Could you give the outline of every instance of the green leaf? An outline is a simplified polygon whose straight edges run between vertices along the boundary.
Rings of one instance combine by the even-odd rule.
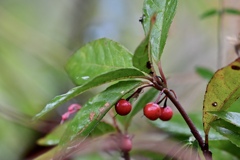
[[[171,120],[169,121],[164,121],[158,120],[150,122],[156,127],[164,130],[165,131],[169,132],[173,134],[181,135],[186,136],[191,136],[192,134],[189,128],[184,120],[180,114],[174,114]],[[192,113],[188,114],[191,120],[192,120],[196,127],[199,131],[201,135],[205,135],[203,134],[202,125],[201,115],[200,115],[197,113]]]
[[[202,19],[207,18],[212,16],[220,14],[218,13],[220,12],[216,9],[211,9],[209,10],[208,10],[201,15],[200,18]]]
[[[158,128],[167,132],[170,132],[174,139],[175,138],[180,139],[186,141],[186,139],[190,139],[188,138],[193,136],[190,130],[180,114],[174,114],[173,118],[169,121],[165,122],[161,121],[154,121],[150,123],[152,124]],[[209,140],[210,148],[211,152],[214,148],[218,148],[238,157],[240,156],[239,149],[223,136],[214,130],[211,130],[211,134],[209,134]],[[202,123],[201,114],[197,113],[189,113],[188,115],[195,125],[202,136],[204,136],[204,132],[202,128]],[[218,154],[214,152],[213,152],[213,154]]]
[[[240,10],[232,8],[225,8],[222,10],[226,13],[234,15],[240,15]]]
[[[150,56],[148,52],[149,35],[149,33],[145,38],[140,44],[135,51],[133,57],[133,66],[146,73],[149,74],[151,73],[151,60],[149,56]]]
[[[60,140],[63,135],[63,134],[67,128],[67,125],[68,127],[70,121],[68,121],[58,126],[52,131],[44,137],[40,139],[37,141],[38,145],[47,146],[51,146],[59,144]],[[105,122],[99,122],[98,126],[95,129],[91,134],[91,136],[99,136],[110,132],[114,132],[115,130],[115,128],[111,125]]]
[[[144,1],[143,12],[143,16],[144,14],[143,21],[143,25],[145,33],[146,36],[149,31],[150,31],[151,21],[153,15],[156,15],[156,20],[151,29],[151,31],[149,39],[150,45],[149,47],[151,47],[150,49],[152,57],[155,62],[159,62],[160,59],[165,45],[169,29],[172,21],[175,14],[177,4],[177,0],[146,0]]]
[[[213,112],[208,112],[216,116],[216,118],[220,118],[227,122],[228,122],[238,127],[240,127],[240,113],[232,112],[221,111],[219,112],[220,111],[217,111]]]
[[[80,85],[84,84],[98,76],[121,69],[132,68],[133,68],[132,63],[132,55],[128,50],[118,43],[108,39],[104,38],[102,38],[89,43],[84,46],[77,51],[69,60],[66,67],[66,70],[72,80],[75,84]]]
[[[239,160],[238,154],[237,156],[236,154],[232,154],[229,152],[224,152],[223,150],[215,148],[212,148],[210,149],[212,153],[212,159],[215,160]],[[237,154],[239,153],[239,149],[238,147],[238,152]]]
[[[196,67],[195,70],[198,75],[207,80],[210,80],[214,74],[215,73],[211,70],[207,68],[203,67]]]
[[[59,142],[63,134],[66,129],[68,124],[70,123],[68,122],[63,123],[62,125],[58,125],[57,127],[44,137],[42,138],[37,141],[38,145],[46,146],[50,146],[57,145]]]
[[[128,127],[132,119],[139,111],[143,109],[144,106],[148,103],[152,101],[159,91],[154,88],[152,88],[150,89],[149,90],[145,92],[143,96],[139,97],[139,99],[136,104],[135,104],[133,109],[125,119],[126,119],[126,122],[125,122]]]
[[[226,137],[234,144],[238,147],[240,147],[240,138],[239,140],[240,134],[240,127],[238,127],[222,119],[218,119],[218,120],[213,121],[210,123],[211,127],[213,127],[217,132]]]
[[[39,156],[33,159],[36,160],[49,160],[53,159],[53,158],[58,150],[60,148],[57,147],[55,147],[47,151]]]
[[[104,122],[99,122],[99,123],[96,128],[95,128],[91,134],[91,136],[97,136],[104,135],[104,134],[116,131],[116,129],[111,124]]]
[[[192,136],[192,134],[189,128],[184,120],[180,114],[174,114],[171,120],[169,121],[164,121],[158,120],[149,122],[152,124],[156,127],[161,129],[172,134],[172,135],[179,136],[183,136],[187,137]],[[201,114],[197,113],[189,113],[188,115],[193,122],[199,132],[202,136],[204,136],[204,132],[202,128],[202,119]],[[225,140],[225,138],[219,134],[213,131],[212,131],[208,138],[211,140]]]
[[[229,156],[231,156],[231,155],[234,156],[238,158],[239,159],[240,159],[240,155],[239,148],[228,140],[213,140],[215,141],[211,141],[210,144],[210,149],[212,152],[214,157],[216,157],[216,159],[221,159],[221,157],[216,155],[218,155],[218,152],[214,150],[217,148],[219,152],[220,149],[222,151],[220,152],[225,151],[224,153],[227,152],[230,154]],[[232,158],[226,158],[229,159],[234,159]],[[225,157],[224,159],[226,159]]]
[[[235,112],[240,112],[240,106],[239,108],[240,104],[240,98],[238,99],[232,104],[228,110],[228,111]]]
[[[47,104],[43,110],[34,117],[34,119],[37,119],[41,117],[61,104],[71,99],[88,90],[92,88],[114,80],[118,80],[143,76],[142,72],[139,71],[135,69],[121,69],[113,71],[112,71],[98,76],[84,84],[84,85],[73,88],[66,93],[61,95],[59,95],[54,98]]]
[[[133,81],[125,81],[119,82],[111,86],[105,90],[89,100],[81,109],[76,115],[69,125],[62,138],[60,144],[63,145],[77,137],[77,136],[86,137],[94,130],[104,116],[119,99],[129,92],[142,84],[141,82],[131,80]]]
[[[218,70],[214,75],[208,84],[204,98],[203,107],[203,119],[204,131],[207,136],[210,129],[209,123],[216,119],[216,117],[208,112],[211,111],[223,111],[230,107],[232,103],[236,101],[239,98],[240,94],[240,80],[239,82],[240,76],[240,57],[233,62],[227,66],[223,68]]]

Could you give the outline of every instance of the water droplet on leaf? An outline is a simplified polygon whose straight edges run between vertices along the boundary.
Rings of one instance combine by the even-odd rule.
[[[86,80],[90,78],[89,76],[85,76],[81,77],[83,80]]]

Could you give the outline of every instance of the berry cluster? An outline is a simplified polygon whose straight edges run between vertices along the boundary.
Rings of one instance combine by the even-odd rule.
[[[158,118],[162,120],[163,121],[167,121],[171,119],[173,115],[173,112],[170,106],[159,106],[157,103],[151,102],[147,104],[146,104],[144,108],[143,107],[143,112],[145,116],[146,117],[150,120],[157,120]],[[116,113],[122,116],[129,114],[131,112],[132,106],[130,102],[124,99],[120,99],[115,105],[115,107]]]

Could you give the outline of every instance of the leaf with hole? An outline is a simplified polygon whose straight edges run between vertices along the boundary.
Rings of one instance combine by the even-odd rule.
[[[232,103],[236,101],[240,96],[240,80],[239,82],[240,76],[240,58],[237,58],[237,59],[227,66],[223,68],[218,70],[214,75],[208,84],[204,98],[203,107],[203,119],[204,131],[207,136],[210,129],[210,127],[209,123],[216,119],[216,117],[208,112],[211,111],[223,111],[230,107]]]

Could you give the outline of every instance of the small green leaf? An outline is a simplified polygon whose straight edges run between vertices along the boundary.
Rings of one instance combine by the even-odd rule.
[[[214,74],[215,73],[211,70],[207,68],[203,67],[196,67],[195,70],[198,75],[207,80],[210,80]]]
[[[132,55],[128,50],[118,43],[108,39],[104,38],[102,38],[89,43],[84,46],[77,51],[69,60],[66,67],[66,70],[73,82],[78,85],[86,84],[89,81],[102,74],[105,74],[109,72],[118,70],[120,69],[133,68],[132,63]]]
[[[66,129],[68,124],[70,123],[68,122],[63,123],[62,125],[58,125],[57,127],[44,137],[42,138],[37,141],[38,145],[46,146],[50,146],[57,145],[59,142],[63,134]]]
[[[98,76],[84,84],[84,85],[73,88],[66,93],[61,95],[59,95],[54,98],[47,104],[43,110],[34,117],[34,119],[37,119],[41,117],[61,104],[71,99],[88,90],[92,88],[114,80],[116,81],[117,80],[131,78],[142,76],[143,76],[143,73],[135,69],[119,69],[121,70],[117,70],[106,73]]]
[[[211,127],[213,127],[217,132],[226,137],[234,144],[238,147],[240,147],[240,138],[239,140],[240,134],[240,127],[238,127],[222,119],[218,119],[218,120],[213,121],[210,123]]]
[[[240,15],[240,10],[232,8],[224,8],[224,12],[229,14],[236,15]]]
[[[204,98],[203,111],[203,119],[204,131],[207,136],[210,129],[209,123],[216,119],[216,117],[208,112],[211,111],[223,111],[230,107],[232,103],[236,101],[240,96],[240,80],[239,82],[240,76],[240,58],[239,58],[235,60],[235,61],[223,68],[218,70],[214,75],[208,84]]]
[[[152,73],[151,72],[151,62],[148,51],[149,35],[149,33],[145,38],[140,44],[135,51],[133,57],[133,66],[148,74]]]
[[[119,82],[111,86],[105,90],[89,100],[81,109],[75,116],[74,118],[68,126],[68,127],[63,136],[60,142],[61,145],[63,145],[77,137],[77,136],[86,137],[94,130],[104,116],[119,99],[129,92],[142,84],[141,82],[131,80],[133,81],[125,81]]]
[[[97,126],[91,134],[91,136],[97,136],[104,135],[104,134],[116,131],[116,130],[111,124],[104,122],[99,122],[99,124]]]
[[[178,0],[146,0],[144,1],[143,12],[143,25],[145,33],[146,36],[149,31],[150,31],[151,20],[153,15],[155,14],[156,16],[156,20],[152,27],[149,39],[150,45],[150,49],[152,57],[155,62],[159,62],[160,59],[165,45],[169,29],[175,13]]]
[[[202,19],[207,18],[212,16],[220,14],[218,13],[220,12],[216,9],[211,9],[209,10],[208,10],[201,15],[200,18]]]
[[[240,127],[240,113],[232,112],[220,111],[217,111],[213,112],[208,112],[214,115],[218,118],[220,118],[226,121],[227,122],[228,122],[238,127]]]

